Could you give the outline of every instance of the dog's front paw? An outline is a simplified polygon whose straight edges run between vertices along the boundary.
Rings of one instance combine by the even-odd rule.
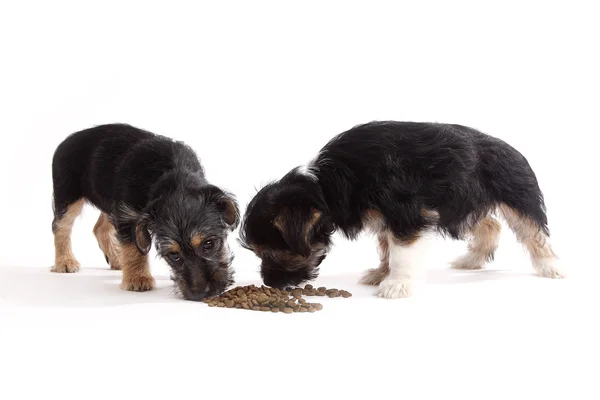
[[[386,278],[390,271],[385,271],[380,268],[374,268],[366,271],[359,281],[360,284],[367,285],[378,285]]]
[[[456,260],[451,264],[451,268],[453,269],[462,270],[479,270],[483,268],[481,264],[473,261],[470,257],[466,256],[460,258]]]
[[[377,294],[380,297],[389,299],[406,298],[411,297],[413,293],[413,283],[409,280],[391,280],[387,279],[382,282],[379,286]]]
[[[56,260],[55,265],[51,268],[51,272],[62,273],[75,273],[79,271],[80,265],[78,261],[72,258],[67,258],[69,259],[64,259]]]
[[[122,282],[121,287],[124,290],[130,291],[141,292],[152,290],[155,286],[155,280],[152,276],[148,275],[140,275],[134,277],[126,278],[124,277]]]

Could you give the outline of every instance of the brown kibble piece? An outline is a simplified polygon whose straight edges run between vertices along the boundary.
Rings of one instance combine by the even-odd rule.
[[[305,289],[310,290],[314,289],[312,288],[314,287],[310,284],[306,284],[308,285],[305,285]]]
[[[263,307],[265,306],[261,307],[260,306],[261,311],[269,311],[272,310],[268,307]]]
[[[317,310],[312,306],[309,306],[307,309],[308,312],[313,313]]]
[[[299,311],[297,312],[306,312],[308,311],[306,307],[299,307]]]
[[[293,308],[287,307],[283,309],[283,312],[287,314],[289,314],[293,313]]]
[[[270,310],[275,313],[277,313],[281,310],[277,307],[273,308]]]
[[[319,311],[323,309],[323,305],[319,303],[314,303],[310,305],[317,310],[319,310]]]
[[[268,297],[265,293],[259,295],[257,301],[262,304],[263,303],[267,302],[269,299],[269,295]]]
[[[218,302],[217,305],[217,307],[225,307],[225,303],[221,302]]]
[[[327,289],[325,288],[327,287],[320,287],[316,290],[318,290],[318,292],[322,292],[325,293]]]

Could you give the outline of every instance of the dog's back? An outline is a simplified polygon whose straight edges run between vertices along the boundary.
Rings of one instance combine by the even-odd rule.
[[[487,215],[498,205],[503,204],[518,212],[531,218],[547,234],[546,220],[543,198],[534,173],[524,156],[505,142],[469,127],[449,124],[385,121],[378,121],[357,126],[336,136],[323,148],[314,162],[314,168],[319,171],[319,179],[334,210],[355,209],[358,216],[358,210],[373,207],[396,215],[399,205],[415,211],[423,207],[437,210],[439,214],[439,224],[443,231],[458,239],[471,225]]]
[[[60,214],[69,204],[84,197],[105,212],[108,205],[104,199],[111,196],[112,187],[121,162],[126,154],[135,146],[142,141],[155,138],[155,134],[124,124],[106,124],[73,133],[60,143],[55,151],[52,162],[52,171],[56,213]]]

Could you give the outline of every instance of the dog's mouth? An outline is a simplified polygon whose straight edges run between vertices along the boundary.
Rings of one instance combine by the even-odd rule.
[[[225,281],[217,281],[205,282],[199,285],[190,284],[183,279],[178,279],[172,276],[171,278],[175,284],[175,293],[185,300],[200,302],[208,298],[214,297],[219,295],[226,291],[228,287],[233,284],[233,280]]]

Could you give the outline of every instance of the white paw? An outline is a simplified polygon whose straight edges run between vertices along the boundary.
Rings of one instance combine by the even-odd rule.
[[[51,268],[51,272],[62,273],[75,273],[79,271],[80,265],[78,261],[74,259],[62,259],[60,260],[56,260],[55,265]]]
[[[385,279],[379,286],[377,294],[380,297],[389,299],[406,298],[411,297],[413,293],[412,284],[411,280],[393,280]]]
[[[556,258],[548,258],[538,261],[534,266],[536,271],[539,276],[548,278],[557,279],[566,278],[566,272],[559,262]]]

